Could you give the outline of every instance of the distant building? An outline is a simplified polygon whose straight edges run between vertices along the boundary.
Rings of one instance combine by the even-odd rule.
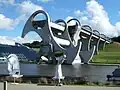
[[[38,54],[36,53],[37,52],[32,49],[21,44],[17,43],[10,45],[4,44],[0,44],[0,62],[5,62],[6,58],[9,54],[16,54],[17,55],[19,60],[22,61],[32,61],[37,59],[38,58]]]

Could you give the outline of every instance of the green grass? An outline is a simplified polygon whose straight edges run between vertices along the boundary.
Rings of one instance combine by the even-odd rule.
[[[103,51],[106,52],[120,52],[120,43],[114,42],[114,43],[106,45]]]
[[[110,44],[106,45],[107,46],[103,49],[105,50],[99,51],[98,55],[94,56],[92,61],[90,62],[94,63],[98,63],[111,64],[120,64],[120,44],[118,43],[114,43]]]
[[[38,53],[39,53],[40,48],[31,48]]]
[[[57,51],[55,53],[56,58],[57,57],[63,55],[63,52]],[[31,48],[38,53],[39,53],[40,49],[41,48]],[[46,56],[47,56],[47,54],[43,54]]]

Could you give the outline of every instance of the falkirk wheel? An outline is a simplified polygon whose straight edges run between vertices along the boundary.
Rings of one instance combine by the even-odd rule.
[[[42,38],[42,42],[44,45],[40,47],[40,51],[40,56],[48,55],[47,56],[48,62],[51,62],[55,64],[57,63],[59,59],[56,58],[63,58],[59,60],[61,60],[61,63],[69,64],[80,63],[87,63],[87,65],[94,55],[97,55],[99,50],[104,49],[105,45],[105,44],[109,44],[111,41],[109,38],[102,34],[101,34],[96,30],[92,30],[92,28],[88,25],[81,25],[81,23],[75,18],[68,20],[67,22],[61,19],[55,20],[57,21],[52,21],[49,16],[48,13],[42,10],[37,10],[39,11],[34,12],[29,18],[26,23],[23,30],[22,35],[21,37],[24,38],[30,31],[34,31],[35,32]],[[35,17],[39,14],[40,14],[44,15],[45,19],[40,20],[36,20]],[[61,55],[57,57],[55,54],[55,52],[62,52],[62,54]],[[41,54],[41,53],[45,53],[43,54]]]

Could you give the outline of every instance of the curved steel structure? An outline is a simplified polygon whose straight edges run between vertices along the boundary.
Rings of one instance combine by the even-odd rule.
[[[37,10],[39,11],[34,12],[30,17],[26,23],[22,34],[22,37],[24,37],[28,32],[33,31],[34,31],[39,34],[39,35],[42,39],[44,43],[51,44],[51,48],[48,50],[50,51],[52,55],[48,55],[53,59],[55,59],[54,53],[55,51],[59,51],[63,52],[66,56],[66,60],[68,60],[70,61],[66,63],[71,64],[74,60],[77,55],[78,54],[79,54],[81,46],[81,43],[79,39],[77,45],[78,46],[74,46],[71,40],[67,30],[69,29],[67,29],[67,25],[63,20],[55,21],[57,22],[55,23],[51,22],[49,16],[46,12],[42,10]],[[44,15],[45,15],[46,19],[47,20],[34,21],[35,16],[40,13],[41,13]],[[64,31],[63,33],[63,37],[61,38],[57,37],[53,34],[53,30],[60,30]],[[65,26],[64,27],[58,24],[55,24],[59,22],[64,22]],[[65,41],[65,43],[59,42],[60,40]],[[70,42],[69,43],[66,47],[66,42]],[[42,29],[39,29],[40,28]],[[51,57],[52,56],[54,57]]]
[[[30,31],[34,31],[42,38],[42,42],[47,46],[45,47],[40,47],[44,52],[48,54],[48,60],[51,61],[55,62],[57,65],[55,53],[57,51],[63,52],[63,56],[64,60],[65,61],[61,60],[59,62],[67,64],[72,64],[76,62],[82,63],[80,62],[86,63],[90,63],[88,62],[92,59],[93,55],[97,55],[99,50],[103,49],[106,43],[110,43],[111,41],[103,35],[101,34],[96,30],[91,30],[93,29],[89,26],[87,25],[83,25],[81,28],[81,22],[80,24],[79,20],[74,18],[67,21],[67,24],[64,20],[60,19],[59,19],[54,22],[51,21],[49,16],[46,12],[42,10],[39,10],[35,12],[30,16],[25,25],[22,34],[22,38],[24,38],[28,32],[29,33]],[[35,20],[35,18],[38,14],[42,14],[44,15],[46,19],[44,20]],[[76,23],[73,25],[69,25],[73,20]]]

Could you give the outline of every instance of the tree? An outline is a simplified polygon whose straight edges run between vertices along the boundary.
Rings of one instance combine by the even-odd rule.
[[[113,40],[111,41],[118,42],[120,43],[120,36],[111,38]]]

